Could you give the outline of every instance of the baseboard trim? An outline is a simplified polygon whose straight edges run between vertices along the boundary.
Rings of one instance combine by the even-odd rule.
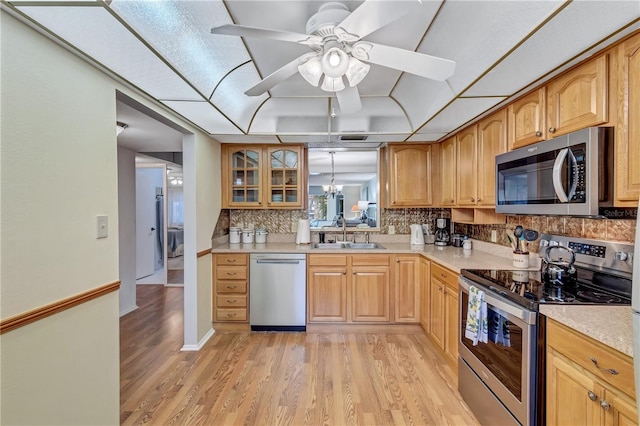
[[[214,334],[215,332],[213,328],[211,328],[203,338],[199,341],[197,345],[184,345],[181,349],[181,351],[199,351]]]
[[[133,305],[121,312],[119,316],[121,317],[127,315],[127,314],[132,312],[138,309],[140,307],[136,305]]]
[[[120,286],[120,281],[116,281],[88,291],[66,298],[6,319],[0,320],[0,335],[63,311],[87,302],[107,294],[118,290]]]

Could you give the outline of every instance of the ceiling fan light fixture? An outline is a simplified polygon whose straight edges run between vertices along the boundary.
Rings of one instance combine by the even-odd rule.
[[[334,78],[338,78],[343,76],[347,72],[349,65],[349,56],[341,48],[333,47],[323,54],[321,61],[322,70],[327,77]]]
[[[298,66],[298,70],[302,77],[310,84],[317,87],[322,76],[323,72],[319,57],[315,57],[310,59],[304,63]]]
[[[345,89],[345,85],[342,77],[336,78],[332,78],[325,75],[323,82],[322,81],[321,89],[328,92],[337,92]]]
[[[348,80],[351,87],[358,85],[364,78],[368,73],[370,69],[370,65],[364,63],[353,57],[349,58],[349,65],[347,70],[345,74]]]

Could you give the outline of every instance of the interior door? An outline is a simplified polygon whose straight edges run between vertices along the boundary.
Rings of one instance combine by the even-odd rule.
[[[150,169],[138,168],[136,171],[136,280],[153,274],[155,270],[155,257],[156,231],[156,199],[154,179]]]

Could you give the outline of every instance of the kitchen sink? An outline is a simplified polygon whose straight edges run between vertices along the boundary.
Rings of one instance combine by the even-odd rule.
[[[312,248],[321,249],[385,249],[385,247],[378,243],[363,243],[341,242],[335,242],[333,243],[314,243]]]

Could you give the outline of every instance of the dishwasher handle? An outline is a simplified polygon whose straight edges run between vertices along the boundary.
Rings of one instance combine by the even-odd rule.
[[[259,264],[300,264],[302,260],[298,260],[278,259],[269,259],[261,260],[263,259],[259,259],[255,261]]]

